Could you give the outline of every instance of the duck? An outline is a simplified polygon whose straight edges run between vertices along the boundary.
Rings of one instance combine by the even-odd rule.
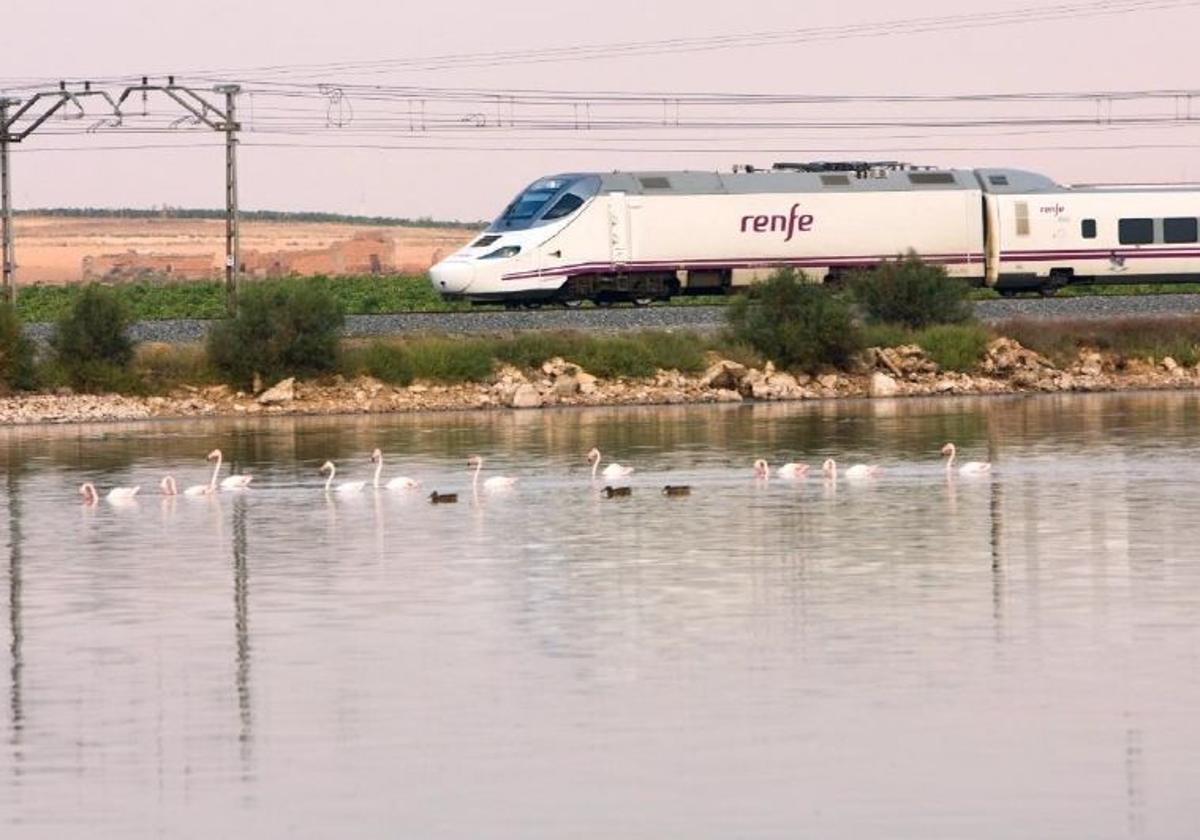
[[[630,476],[634,471],[634,467],[624,466],[617,463],[611,463],[599,472],[606,478],[620,478]],[[601,454],[597,447],[593,447],[587,454],[587,459],[592,465],[592,471],[591,476],[593,480],[596,478],[597,471],[601,460]]]
[[[435,504],[456,503],[458,500],[458,493],[440,493],[434,490],[429,497],[431,503]]]
[[[602,490],[603,495],[607,498],[622,497],[627,497],[631,496],[631,487],[627,486],[620,486],[616,487],[610,486],[605,486]]]
[[[691,487],[687,485],[665,485],[662,491],[663,495],[671,497],[689,496],[691,492]]]
[[[958,469],[959,474],[964,475],[980,475],[990,472],[991,468],[991,462],[969,461],[960,465]],[[947,473],[951,473],[956,455],[956,449],[955,444],[951,442],[947,442],[941,449],[942,456],[947,458],[945,466]]]

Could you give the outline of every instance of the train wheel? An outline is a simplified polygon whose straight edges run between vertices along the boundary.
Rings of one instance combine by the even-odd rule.
[[[569,299],[562,301],[563,306],[569,309],[578,309],[583,305],[584,301],[581,299]]]
[[[996,291],[998,291],[999,295],[1003,298],[1013,298],[1017,296],[1017,290],[1013,289],[1000,289]]]
[[[653,298],[647,297],[637,297],[632,300],[634,307],[649,307],[653,301]]]
[[[524,303],[524,307],[529,310],[537,310],[542,307],[542,303],[538,301],[531,301]]]
[[[602,308],[610,308],[613,304],[613,300],[609,298],[598,298],[595,302],[596,306]]]
[[[1045,298],[1055,297],[1060,287],[1056,286],[1047,285],[1039,288],[1038,291],[1041,296]]]

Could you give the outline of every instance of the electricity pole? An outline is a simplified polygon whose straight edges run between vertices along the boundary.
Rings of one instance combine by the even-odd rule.
[[[71,83],[60,81],[57,89],[35,93],[25,100],[0,97],[0,227],[3,298],[11,302],[15,300],[16,290],[10,186],[10,144],[22,142],[56,113],[65,108],[64,118],[81,119],[87,115],[82,100],[89,97],[101,97],[112,113],[88,128],[89,133],[103,127],[121,128],[127,115],[122,112],[122,106],[134,93],[142,93],[143,103],[150,92],[163,93],[187,113],[171,126],[187,122],[224,133],[226,156],[226,217],[225,280],[228,304],[231,314],[236,308],[240,265],[236,168],[237,132],[241,129],[236,120],[236,97],[240,90],[238,85],[217,86],[212,92],[225,95],[224,110],[211,103],[195,90],[176,83],[174,76],[169,76],[165,85],[150,84],[148,77],[142,77],[140,85],[127,86],[116,98],[106,90],[93,89],[91,82]]]
[[[236,120],[236,95],[241,91],[238,85],[216,86],[215,91],[225,95],[226,108],[224,121],[226,162],[226,248],[225,277],[227,304],[231,315],[235,314],[239,290],[240,266],[240,245],[236,155],[238,141],[237,132],[240,127]]]
[[[2,291],[4,300],[11,304],[15,302],[14,264],[10,178],[8,115],[9,108],[19,104],[19,100],[0,97],[0,265],[2,265]]]

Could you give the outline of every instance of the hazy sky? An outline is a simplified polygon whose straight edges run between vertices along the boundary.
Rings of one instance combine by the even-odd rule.
[[[492,217],[520,187],[543,173],[616,169],[728,169],[734,162],[767,165],[776,160],[876,157],[950,166],[1015,166],[1039,170],[1063,182],[1183,180],[1200,177],[1195,123],[1135,127],[1100,124],[1063,129],[885,127],[887,123],[935,119],[1006,120],[1029,117],[1188,116],[1190,101],[948,105],[934,103],[735,106],[677,104],[619,105],[555,102],[539,107],[503,98],[487,106],[397,93],[401,87],[687,93],[889,95],[1174,89],[1197,85],[1194,41],[1200,25],[1200,4],[1149,0],[1132,13],[950,29],[803,42],[803,32],[911,19],[990,15],[1034,6],[1026,0],[814,3],[747,0],[733,4],[698,3],[693,0],[522,1],[434,3],[290,0],[44,2],[7,3],[0,38],[0,89],[20,98],[37,79],[105,79],[175,71],[181,81],[209,87],[215,77],[243,82],[252,92],[242,96],[241,202],[243,207],[472,219]],[[82,133],[100,114],[73,121],[53,120],[12,155],[16,206],[222,206],[223,158],[219,135],[178,129],[150,134]],[[293,70],[298,64],[382,61],[784,31],[801,32],[792,42],[725,49],[465,67],[424,68],[396,64]],[[388,92],[381,101],[354,87],[338,105],[318,95],[314,84],[380,86]],[[796,128],[795,121],[884,122],[883,128]],[[165,126],[178,112],[152,101],[143,127]],[[603,128],[606,118],[660,119],[618,132]],[[509,124],[534,117],[544,124],[522,130]],[[769,123],[761,128],[738,128],[738,120]]]

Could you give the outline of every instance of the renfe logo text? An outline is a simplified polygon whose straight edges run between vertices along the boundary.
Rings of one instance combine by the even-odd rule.
[[[787,216],[781,215],[746,215],[741,218],[741,232],[786,232],[785,242],[790,241],[796,232],[810,232],[815,218],[809,214],[799,214],[799,204],[794,204]]]

